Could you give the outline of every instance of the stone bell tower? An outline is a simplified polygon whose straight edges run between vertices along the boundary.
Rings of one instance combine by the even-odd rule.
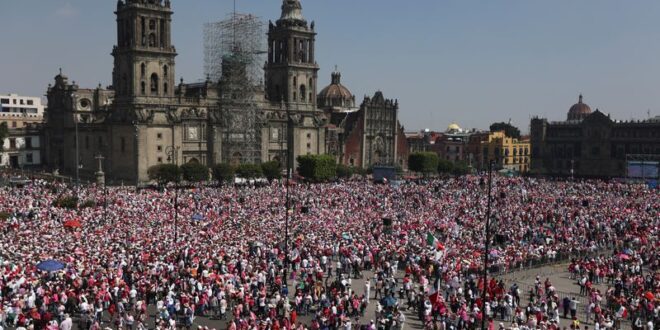
[[[171,19],[172,13],[169,0],[119,0],[117,4],[117,45],[113,48],[112,55],[114,59],[113,84],[116,94],[116,102],[121,104],[132,103],[159,103],[159,98],[168,98],[174,95],[175,59],[176,51],[171,42]]]

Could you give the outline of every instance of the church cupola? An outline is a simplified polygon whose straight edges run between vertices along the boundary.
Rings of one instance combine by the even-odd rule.
[[[299,0],[283,0],[282,9],[282,14],[280,19],[278,22],[298,23],[301,25],[306,25],[306,22],[302,14],[302,6]]]

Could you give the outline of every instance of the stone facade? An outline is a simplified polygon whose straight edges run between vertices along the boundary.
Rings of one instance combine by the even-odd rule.
[[[616,121],[598,110],[592,112],[588,105],[584,104],[581,95],[579,102],[570,109],[566,121],[556,122],[551,122],[543,118],[532,118],[531,125],[532,168],[536,174],[559,176],[598,177],[626,177],[626,156],[631,155],[639,155],[651,157],[660,155],[660,117],[641,121]]]
[[[179,164],[197,162],[210,166],[224,162],[236,164],[278,160],[291,163],[294,167],[297,155],[325,153],[325,116],[316,107],[316,80],[318,68],[314,55],[315,32],[314,23],[308,24],[303,17],[300,2],[296,0],[283,0],[281,19],[269,25],[269,55],[265,70],[265,86],[253,86],[250,97],[238,98],[225,69],[221,81],[186,84],[182,80],[175,86],[176,50],[171,41],[172,10],[170,0],[119,0],[117,6],[117,43],[112,52],[114,59],[113,84],[110,88],[82,89],[61,73],[55,78],[55,85],[48,88],[48,116],[44,131],[47,167],[72,175],[78,167],[81,177],[92,178],[98,166],[95,157],[100,154],[105,157],[104,169],[111,181],[148,182],[148,167],[168,162]],[[226,58],[227,65],[237,65]],[[290,148],[289,159],[283,159]]]

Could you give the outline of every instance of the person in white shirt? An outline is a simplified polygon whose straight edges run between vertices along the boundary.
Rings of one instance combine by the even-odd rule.
[[[68,314],[65,314],[65,318],[64,321],[62,321],[59,327],[60,330],[71,330],[72,328],[72,320]]]

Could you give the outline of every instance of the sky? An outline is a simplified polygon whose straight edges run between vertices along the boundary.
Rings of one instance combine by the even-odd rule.
[[[399,99],[399,117],[407,132],[424,129],[443,130],[454,121],[464,128],[487,129],[492,122],[509,121],[526,133],[533,115],[563,121],[571,105],[584,93],[584,102],[619,120],[641,119],[660,114],[660,1],[654,0],[389,0],[302,0],[303,13],[307,20],[316,22],[316,56],[320,67],[318,89],[330,83],[330,74],[336,65],[342,73],[342,83],[352,91],[358,102],[379,90],[388,98]],[[116,41],[115,0],[1,0],[0,23],[2,46],[0,53],[0,94],[43,95],[59,68],[82,87],[110,86],[113,60],[110,53]],[[173,44],[177,47],[176,74],[191,82],[203,79],[203,24],[226,18],[233,8],[233,0],[173,0]],[[236,0],[237,11],[254,14],[266,21],[279,19],[281,0]]]

